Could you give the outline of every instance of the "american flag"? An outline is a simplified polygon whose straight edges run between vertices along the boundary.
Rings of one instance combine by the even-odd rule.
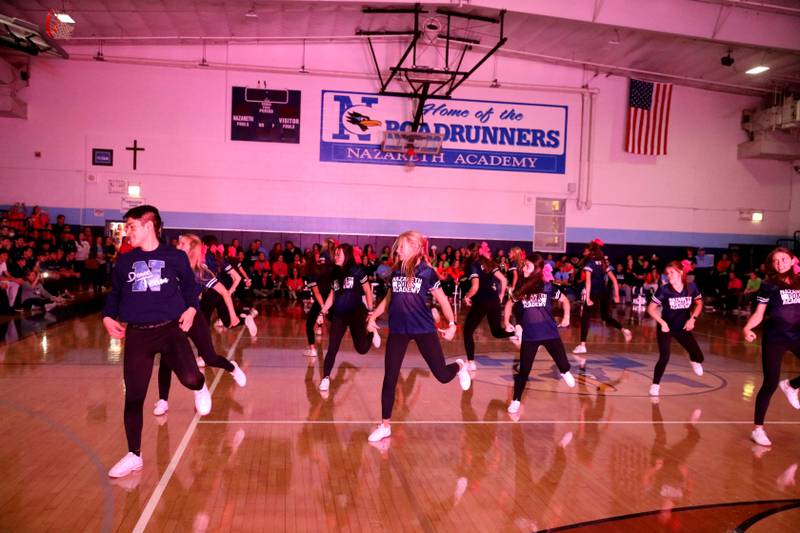
[[[667,154],[667,142],[672,89],[672,84],[653,83],[630,79],[629,110],[625,151],[636,154],[663,155]]]

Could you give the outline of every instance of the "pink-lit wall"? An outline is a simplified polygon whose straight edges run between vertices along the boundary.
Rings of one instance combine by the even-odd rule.
[[[580,87],[585,79],[581,70],[505,58],[486,63],[475,79],[458,90],[458,98],[569,105],[567,170],[564,175],[326,163],[319,160],[321,90],[375,91],[363,44],[309,44],[305,64],[312,74],[297,74],[301,50],[295,45],[208,47],[207,56],[212,65],[226,62],[234,66],[227,70],[197,68],[198,47],[106,48],[107,62],[85,60],[95,49],[70,48],[75,59],[68,61],[33,59],[30,86],[18,95],[28,103],[28,120],[0,118],[0,205],[20,201],[65,211],[74,221],[95,224],[120,217],[121,195],[108,193],[108,179],[123,179],[140,184],[143,197],[163,210],[170,226],[283,231],[390,234],[414,226],[433,235],[474,238],[529,239],[533,222],[532,196],[576,197],[567,186],[578,181],[581,123],[581,95],[571,90],[540,90],[533,85]],[[627,79],[599,76],[589,86],[597,90],[592,157],[591,209],[578,210],[574,201],[568,202],[568,240],[577,242],[600,234],[610,242],[723,245],[729,242],[770,242],[793,231],[800,217],[792,209],[792,169],[785,161],[737,161],[736,146],[746,138],[739,126],[741,109],[758,105],[758,99],[675,86],[667,157],[629,155],[623,149],[627,99]],[[301,140],[300,145],[230,141],[230,87],[255,84],[265,79],[270,87],[302,90]],[[91,166],[91,147],[114,148],[115,166],[110,169]],[[765,209],[765,221],[759,225],[738,220],[738,208]],[[135,138],[143,148],[137,171],[132,171],[129,147]],[[249,69],[266,63],[274,68],[269,73]],[[488,89],[488,81],[497,76],[502,87]],[[134,63],[116,62],[125,56],[140,58]]]

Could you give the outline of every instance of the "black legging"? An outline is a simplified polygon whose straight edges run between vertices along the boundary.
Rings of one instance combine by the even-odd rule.
[[[472,305],[465,319],[464,328],[464,343],[467,356],[470,361],[474,360],[475,346],[474,333],[483,318],[486,317],[493,337],[498,338],[508,338],[514,335],[514,333],[505,331],[502,326],[502,319],[500,302],[498,298],[488,297],[488,298],[472,302]]]
[[[762,341],[762,367],[764,379],[756,397],[754,421],[756,425],[763,425],[771,398],[778,386],[780,380],[781,364],[785,352],[789,351],[800,358],[800,341],[771,340],[765,337]],[[800,375],[790,380],[789,384],[795,389],[800,388]]]
[[[391,419],[395,396],[395,391],[402,364],[408,345],[411,340],[415,341],[420,352],[434,376],[441,383],[447,383],[454,379],[460,370],[458,363],[446,364],[444,356],[437,333],[413,334],[413,335],[390,332],[386,343],[385,362],[385,371],[381,394],[382,410],[382,419]]]
[[[166,361],[184,386],[192,390],[201,390],[205,383],[205,379],[197,366],[186,334],[180,329],[177,320],[159,327],[148,329],[139,329],[129,325],[126,332],[126,339],[123,360],[123,368],[125,391],[124,424],[130,453],[140,454],[143,419],[143,407],[153,367],[155,354],[160,352],[162,361]]]
[[[321,307],[315,298],[314,302],[310,308],[306,317],[306,333],[309,346],[314,345],[316,341],[315,334],[316,321],[321,312]]]
[[[221,294],[214,289],[204,290],[200,303],[200,310],[207,323],[211,325],[213,310],[217,311],[218,317],[226,328],[230,327],[232,320],[227,306]]]
[[[203,359],[207,366],[224,369],[225,371],[232,372],[234,368],[233,364],[227,359],[216,352],[211,337],[209,325],[202,314],[196,314],[188,334],[197,349],[199,356]],[[159,399],[168,400],[171,383],[171,369],[167,360],[162,357],[159,364],[158,377]]]
[[[591,292],[590,298],[593,302],[593,306],[584,305],[582,310],[581,323],[581,342],[586,342],[587,338],[591,319],[594,313],[595,309],[600,308],[601,318],[605,324],[619,330],[622,330],[622,325],[614,318],[610,315],[610,306],[611,300],[607,291]]]
[[[374,333],[366,331],[367,309],[363,306],[359,304],[353,312],[344,314],[332,314],[329,336],[329,346],[324,359],[323,377],[330,377],[341,342],[349,326],[355,349],[359,354],[365,354],[369,351],[372,341]]]
[[[513,399],[519,401],[521,398],[527,384],[528,380],[538,348],[543,345],[556,364],[560,373],[563,374],[570,370],[570,364],[568,360],[563,342],[560,338],[539,341],[522,341],[520,348],[520,362],[519,371],[514,378],[514,394]]]
[[[657,339],[659,351],[659,358],[654,370],[653,384],[659,384],[669,361],[671,352],[671,339],[675,339],[688,353],[691,361],[701,363],[704,361],[704,355],[695,338],[691,331],[681,330],[672,330],[667,333],[663,332],[658,324],[657,326]]]

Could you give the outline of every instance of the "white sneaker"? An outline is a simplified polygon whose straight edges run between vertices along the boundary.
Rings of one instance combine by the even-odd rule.
[[[54,303],[49,303],[44,305],[44,309],[47,311],[49,311],[53,309],[58,304]]]
[[[203,357],[196,356],[196,363],[199,369],[205,368],[206,366],[205,361],[201,358]]]
[[[330,387],[330,381],[329,377],[324,377],[321,381],[319,385],[319,390],[322,391],[328,391]]]
[[[167,413],[168,409],[168,401],[160,399],[154,404],[153,414],[156,416],[161,416]]]
[[[467,361],[466,366],[467,364],[467,369],[472,372],[474,372],[478,369],[474,360],[470,360],[472,361]]]
[[[691,361],[690,364],[694,373],[698,376],[702,376],[703,374],[703,368],[701,363],[699,363]]]
[[[570,388],[574,388],[576,384],[574,376],[572,375],[570,371],[566,371],[568,372],[561,374],[561,377]]]
[[[373,333],[372,340],[372,344],[374,348],[379,349],[381,345],[381,339],[378,330],[377,326],[376,328],[367,328],[367,331]]]
[[[255,337],[258,333],[258,329],[255,323],[253,316],[248,315],[244,321],[249,333],[251,337]]]
[[[559,446],[563,449],[567,447],[573,438],[573,433],[571,432],[566,432],[562,437],[559,442]]]
[[[631,342],[631,341],[633,337],[631,330],[627,329],[628,328],[623,328],[621,331],[624,337],[626,343],[627,342]]]
[[[250,310],[250,315],[255,318],[256,317],[259,315],[258,309],[252,308]]]
[[[521,346],[521,337],[520,337],[515,334],[514,336],[508,337],[508,339],[515,347],[519,349]]]
[[[660,390],[660,385],[658,384],[651,384],[651,385],[649,389],[649,395],[655,397],[659,396]]]
[[[210,413],[212,405],[212,401],[210,393],[206,385],[204,383],[203,388],[197,391],[194,391],[195,399],[195,406],[198,413],[202,416],[204,416]]]
[[[234,380],[239,387],[245,387],[247,380],[245,373],[241,369],[238,364],[234,361],[231,362],[234,367],[233,371],[230,372]]]
[[[114,478],[118,478],[126,476],[131,473],[142,469],[143,465],[143,461],[141,457],[129,451],[125,456],[116,463],[108,472],[108,476]]]
[[[309,346],[303,353],[304,356],[311,357],[316,357],[319,355],[315,346]]]
[[[772,444],[763,428],[764,427],[756,427],[751,434],[751,439],[757,444],[763,446],[771,446]]]
[[[511,333],[515,332],[515,326],[509,323],[504,328],[506,332],[510,332]]]
[[[377,442],[383,439],[391,436],[391,427],[383,425],[382,423],[369,435],[368,440],[370,442]]]
[[[510,403],[510,404],[507,409],[508,413],[518,413],[520,409],[520,401],[516,400],[515,400]]]
[[[585,345],[581,344],[578,344],[572,351],[573,354],[582,354],[587,353],[587,350]]]
[[[800,398],[798,398],[798,389],[794,389],[790,384],[788,378],[779,382],[779,386],[786,396],[790,404],[796,409],[800,409]]]
[[[460,369],[458,372],[458,376],[460,385],[463,391],[469,390],[471,385],[471,377],[469,373],[469,366],[461,359],[457,359],[456,362],[460,365]]]

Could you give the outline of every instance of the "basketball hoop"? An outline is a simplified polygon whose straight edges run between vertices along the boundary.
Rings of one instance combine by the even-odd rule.
[[[444,138],[444,134],[431,132],[422,132],[400,131],[384,131],[384,140],[380,148],[385,152],[404,153],[409,159],[418,155],[438,155],[441,151]]]
[[[54,9],[50,9],[48,12],[45,23],[45,29],[48,36],[55,39],[66,39],[70,38],[74,30],[75,26],[75,22],[66,22],[73,19],[67,15],[59,12]]]

